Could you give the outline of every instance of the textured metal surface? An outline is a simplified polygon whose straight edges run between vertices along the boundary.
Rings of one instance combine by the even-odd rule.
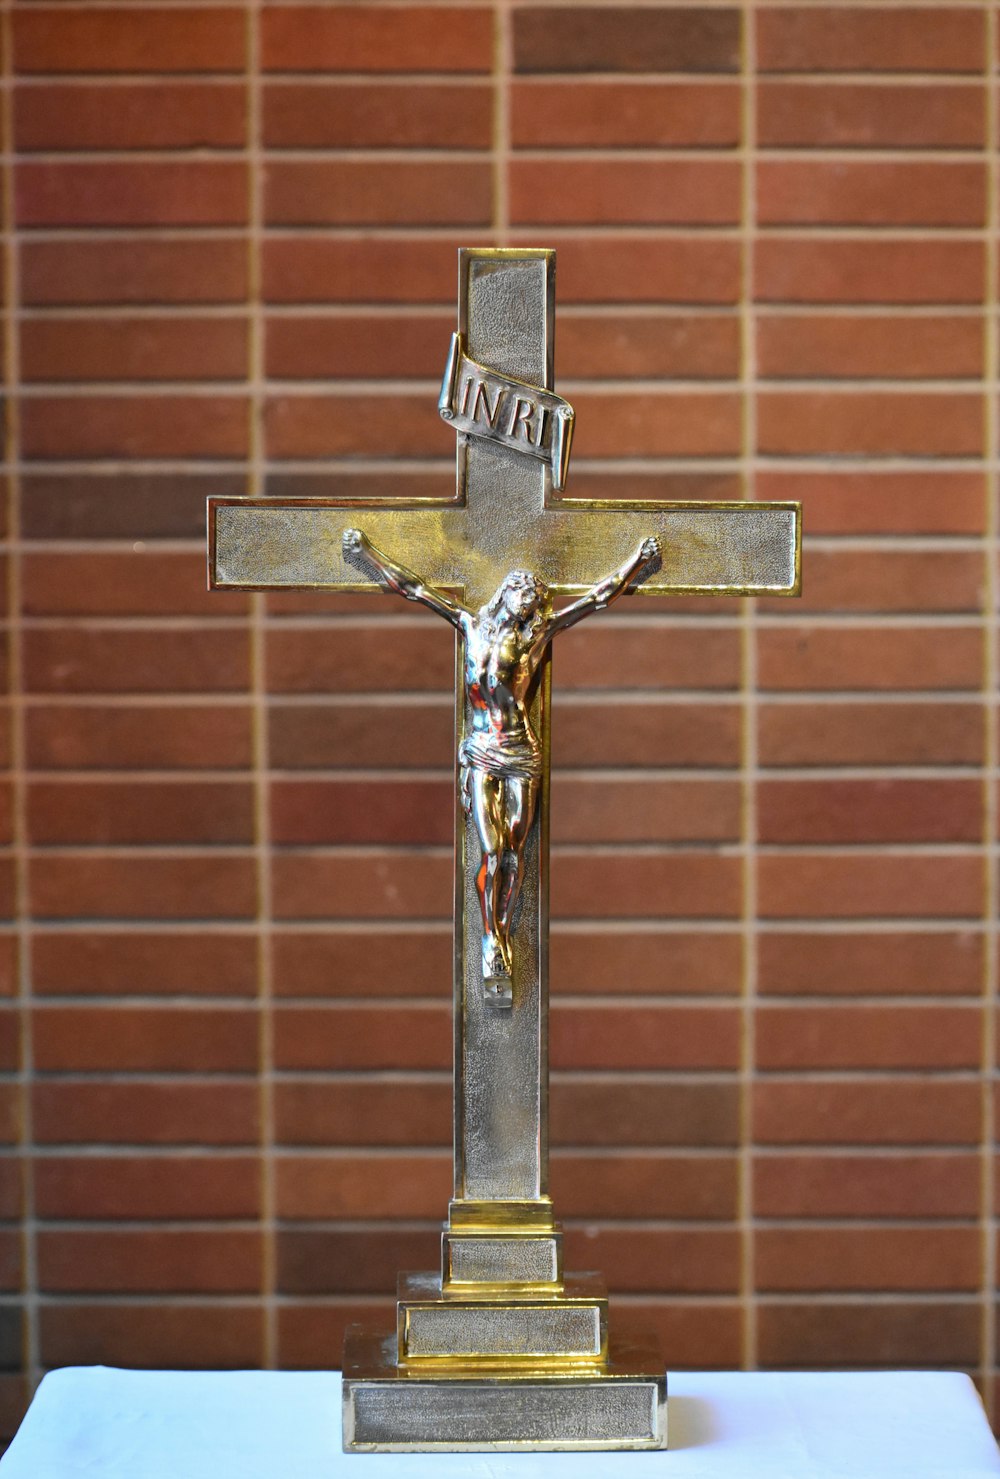
[[[474,461],[487,463],[478,492],[492,501],[492,508],[385,501],[366,504],[319,500],[285,503],[245,500],[213,500],[215,535],[211,580],[217,588],[354,590],[374,593],[379,587],[363,580],[342,558],[343,531],[355,524],[392,557],[414,566],[427,582],[456,591],[470,606],[487,600],[510,568],[530,568],[557,593],[579,593],[628,557],[642,539],[655,534],[662,546],[663,568],[642,587],[642,595],[794,595],[798,589],[798,505],[783,503],[611,503],[566,499],[523,506],[508,459],[542,482],[545,470],[506,448],[479,443]]]
[[[443,1283],[435,1273],[408,1273],[400,1276],[397,1309],[397,1330],[400,1361],[430,1360],[456,1362],[472,1367],[512,1364],[553,1365],[603,1359],[607,1345],[607,1293],[602,1279],[596,1274],[572,1274],[561,1287],[544,1292],[522,1286],[501,1293],[489,1288],[461,1288]]]
[[[647,1350],[613,1351],[607,1369],[599,1373],[547,1373],[511,1372],[472,1376],[420,1376],[394,1366],[394,1342],[351,1326],[345,1348],[343,1432],[345,1449],[388,1451],[658,1449],[667,1446],[666,1377],[655,1354]]]
[[[558,1282],[561,1276],[561,1234],[555,1233],[541,1237],[509,1233],[505,1236],[444,1233],[443,1274],[449,1283],[497,1285],[508,1284],[542,1284]]]
[[[467,1362],[492,1361],[531,1358],[556,1361],[600,1360],[604,1346],[602,1311],[598,1305],[504,1303],[500,1301],[459,1306],[448,1303],[406,1308],[400,1343],[400,1359],[439,1358],[459,1358]]]

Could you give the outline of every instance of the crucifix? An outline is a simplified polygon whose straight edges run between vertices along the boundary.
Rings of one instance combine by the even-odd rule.
[[[459,324],[447,357],[438,410],[458,435],[456,495],[446,499],[212,499],[209,505],[210,584],[216,589],[372,591],[385,589],[430,608],[457,632],[455,836],[454,1192],[443,1234],[440,1272],[401,1275],[396,1331],[388,1338],[358,1328],[348,1335],[344,1367],[344,1443],[351,1449],[650,1448],[665,1446],[665,1376],[650,1354],[608,1346],[606,1293],[596,1275],[566,1275],[548,1187],[547,1024],[549,699],[552,639],[564,628],[631,594],[794,595],[799,589],[800,509],[791,503],[600,502],[563,497],[573,430],[573,409],[553,391],[554,252],[519,249],[463,249],[459,255]]]

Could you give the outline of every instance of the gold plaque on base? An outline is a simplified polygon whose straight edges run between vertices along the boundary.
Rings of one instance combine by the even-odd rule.
[[[352,1451],[389,1451],[659,1449],[666,1446],[666,1382],[661,1354],[651,1347],[613,1347],[605,1363],[558,1370],[521,1366],[450,1375],[402,1369],[396,1362],[396,1335],[372,1333],[359,1324],[349,1327],[345,1343],[343,1391],[343,1431],[345,1448]]]

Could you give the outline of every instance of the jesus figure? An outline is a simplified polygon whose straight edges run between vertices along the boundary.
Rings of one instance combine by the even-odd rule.
[[[661,568],[661,548],[656,537],[646,538],[629,559],[564,609],[554,613],[548,586],[529,570],[511,570],[487,603],[478,610],[471,610],[378,550],[359,529],[348,529],[343,536],[344,559],[395,593],[425,606],[450,622],[463,636],[463,687],[472,722],[459,747],[460,787],[465,812],[474,822],[482,855],[476,883],[483,924],[482,967],[485,990],[507,994],[512,973],[512,924],[524,873],[524,850],[536,808],[543,763],[539,740],[531,724],[530,711],[541,662],[555,635],[631,591]]]

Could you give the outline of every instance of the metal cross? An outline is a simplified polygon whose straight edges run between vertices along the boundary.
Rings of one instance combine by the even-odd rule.
[[[459,335],[449,360],[440,410],[458,429],[457,494],[453,499],[212,499],[209,506],[210,584],[216,589],[374,591],[380,588],[343,559],[343,534],[353,527],[428,585],[453,592],[470,608],[486,602],[513,568],[526,567],[560,595],[590,588],[652,535],[661,542],[662,568],[642,586],[645,594],[768,595],[797,593],[799,577],[799,526],[797,505],[770,503],[606,502],[555,497],[549,486],[562,486],[571,429],[553,387],[554,253],[543,250],[476,250],[460,252]],[[549,661],[546,657],[531,716],[545,757],[538,814],[525,848],[525,873],[516,922],[517,967],[512,1011],[499,1011],[484,992],[475,831],[456,803],[455,926],[455,1185],[452,1226],[495,1220],[505,1203],[508,1221],[541,1225],[551,1221],[547,1161],[548,715]],[[459,739],[468,730],[461,686],[456,707]]]

